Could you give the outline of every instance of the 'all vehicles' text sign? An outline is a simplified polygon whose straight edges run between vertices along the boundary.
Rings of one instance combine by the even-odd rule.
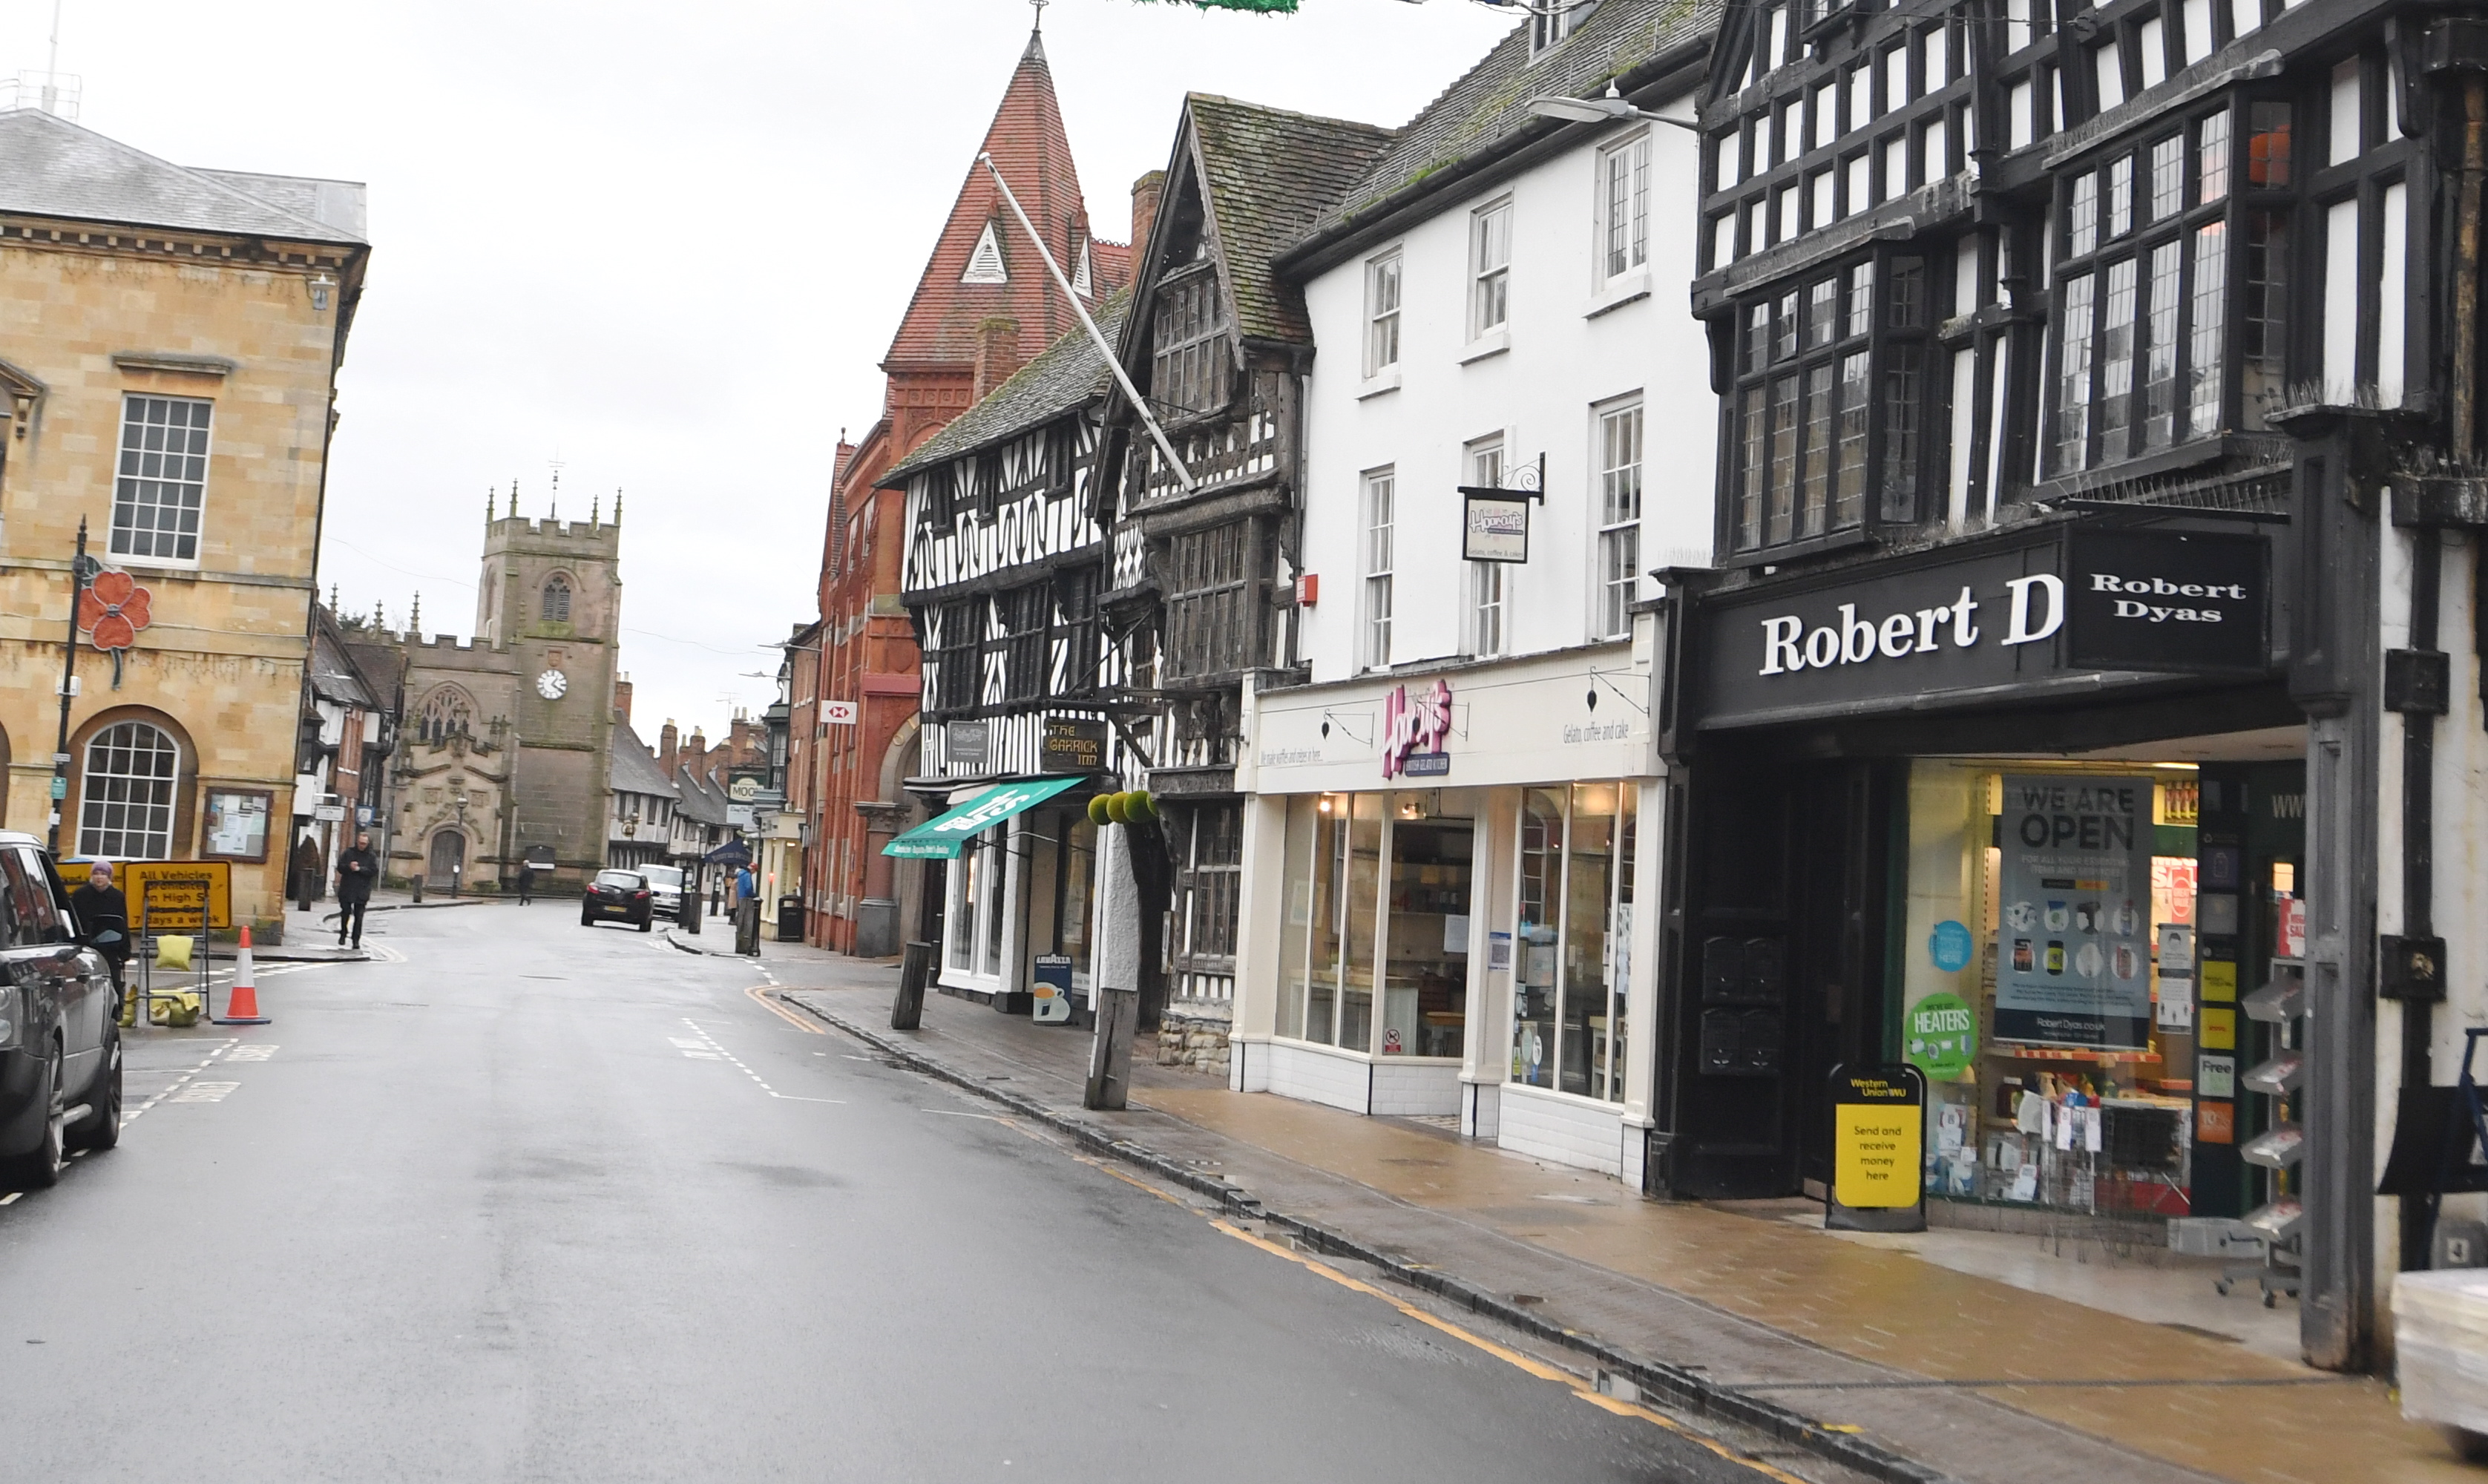
[[[1924,1078],[1913,1066],[1836,1068],[1831,1078],[1833,1181],[1825,1218],[1827,1226],[1852,1229],[1923,1230]]]
[[[2148,775],[2007,775],[2003,779],[1994,1040],[2106,1050],[2145,1047],[2150,1026],[2150,916],[2154,780]]]
[[[223,861],[178,861],[174,862],[127,862],[119,868],[120,882],[128,903],[132,929],[139,933],[202,931],[232,928],[231,865]]]

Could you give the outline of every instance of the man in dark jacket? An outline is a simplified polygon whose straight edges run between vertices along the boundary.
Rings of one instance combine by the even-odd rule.
[[[358,948],[367,906],[380,874],[380,861],[366,831],[357,835],[355,845],[339,855],[337,867],[337,896],[339,904],[339,944],[348,945],[350,928],[352,945]]]
[[[106,960],[117,990],[123,986],[125,966],[130,951],[128,911],[125,893],[115,885],[114,870],[110,862],[99,861],[93,866],[87,882],[71,892],[70,902],[83,940]]]

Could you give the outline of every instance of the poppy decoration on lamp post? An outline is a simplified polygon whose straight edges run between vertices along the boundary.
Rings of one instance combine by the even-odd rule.
[[[100,571],[79,597],[78,627],[89,633],[95,649],[111,655],[114,666],[112,685],[116,691],[122,685],[124,655],[135,642],[137,630],[149,627],[151,620],[151,594],[124,571]]]

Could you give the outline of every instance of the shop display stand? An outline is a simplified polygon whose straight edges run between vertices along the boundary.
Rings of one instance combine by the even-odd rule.
[[[2270,1025],[2266,1058],[2242,1076],[2243,1092],[2264,1100],[2268,1114],[2265,1130],[2240,1148],[2242,1160],[2264,1172],[2258,1179],[2265,1199],[2243,1219],[2264,1242],[2262,1262],[2227,1265],[2215,1287],[2225,1296],[2234,1283],[2250,1278],[2258,1284],[2265,1307],[2274,1307],[2281,1294],[2295,1298],[2300,1292],[2304,1209],[2292,1173],[2303,1158],[2306,1139],[2298,1112],[2304,1059],[2299,1022],[2307,1011],[2304,961],[2296,958],[2274,957],[2267,985],[2246,996],[2243,1006],[2249,1022]]]

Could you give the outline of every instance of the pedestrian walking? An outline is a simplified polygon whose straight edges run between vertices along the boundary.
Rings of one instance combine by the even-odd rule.
[[[339,904],[339,945],[348,945],[351,929],[351,946],[359,947],[366,909],[380,873],[380,861],[367,832],[357,835],[354,846],[340,854],[337,869],[337,897]]]
[[[518,877],[518,887],[520,906],[530,906],[535,881],[535,870],[531,860],[523,861]]]
[[[106,961],[117,992],[125,985],[125,966],[130,952],[128,910],[125,894],[115,883],[114,869],[110,862],[99,861],[92,866],[87,882],[72,891],[69,900],[83,941],[94,948]]]

